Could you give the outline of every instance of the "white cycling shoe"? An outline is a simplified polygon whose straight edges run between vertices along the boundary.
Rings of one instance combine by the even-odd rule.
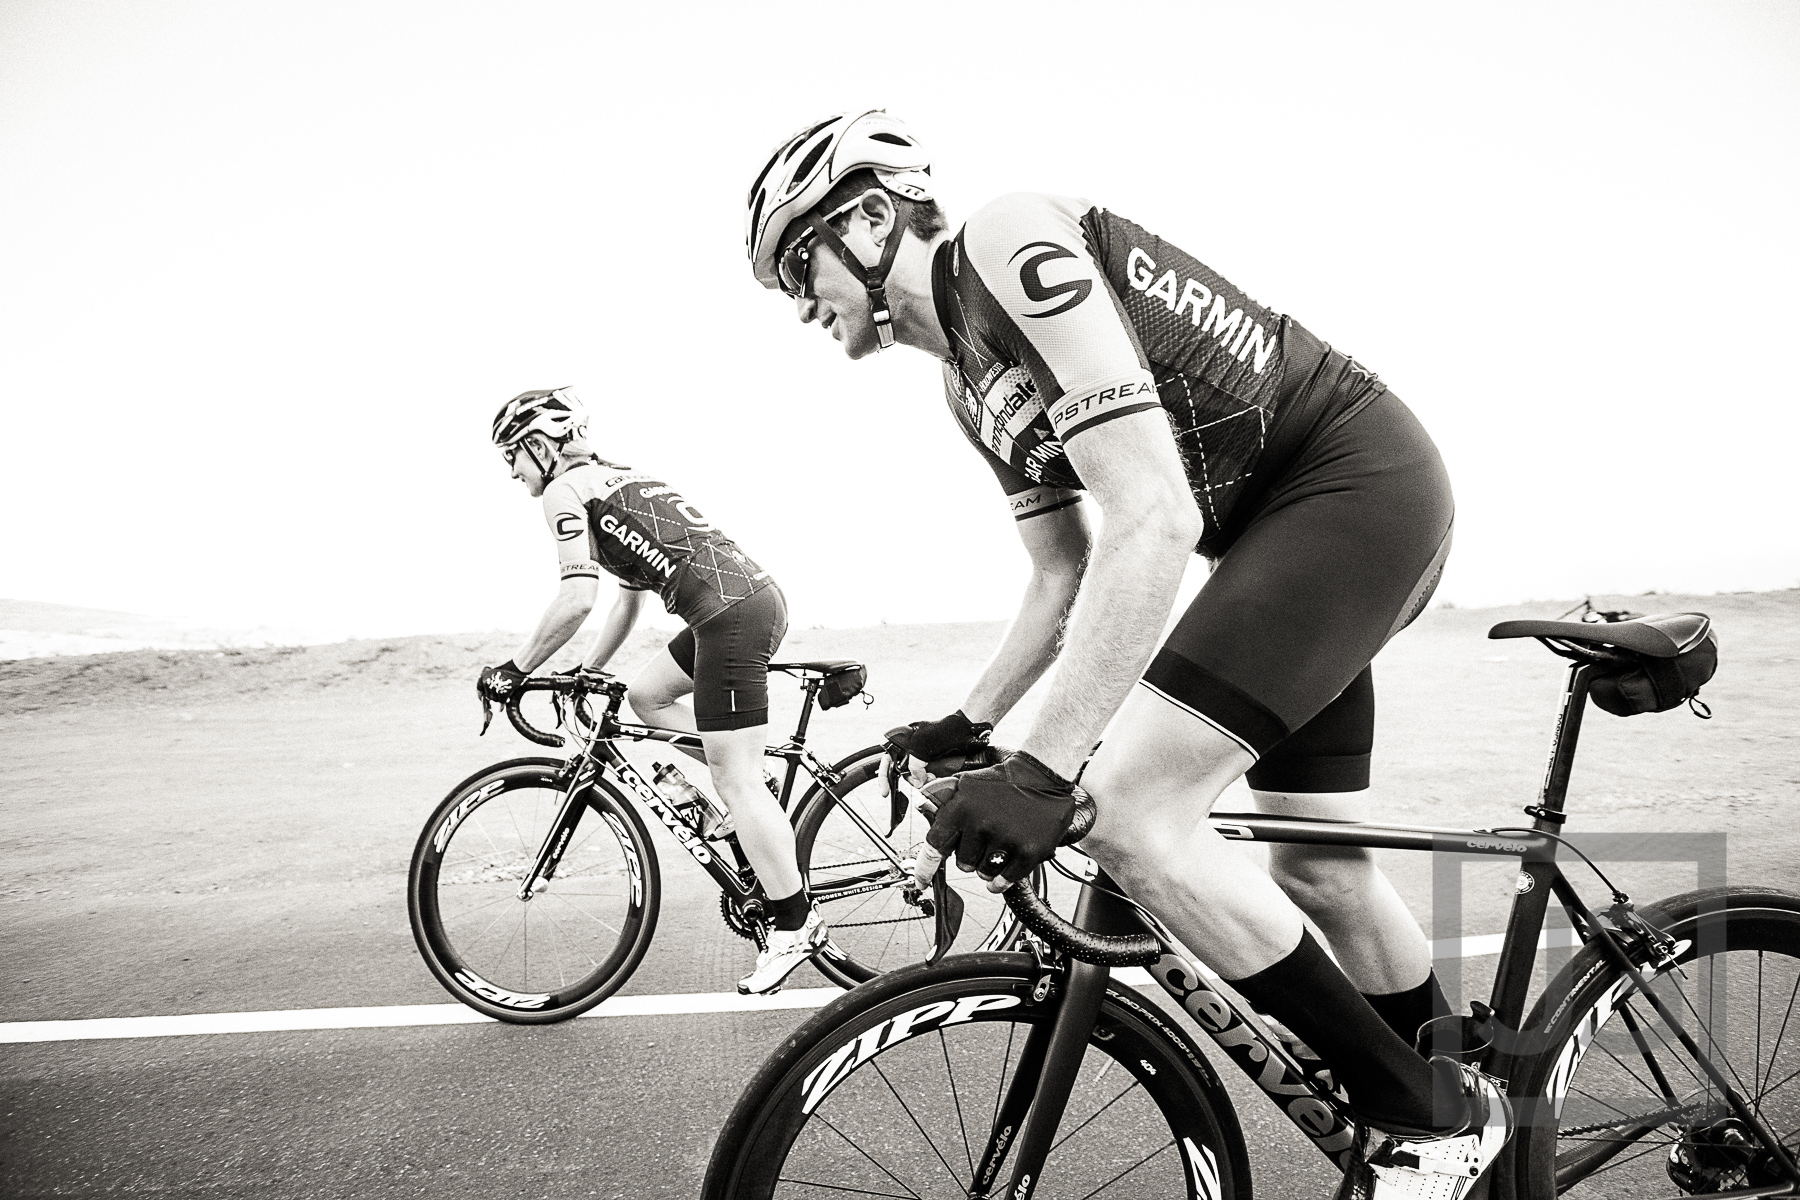
[[[1390,1134],[1365,1126],[1344,1179],[1336,1194],[1337,1200],[1460,1200],[1469,1194],[1509,1140],[1515,1123],[1510,1105],[1495,1080],[1471,1066],[1457,1062],[1469,1115],[1460,1129],[1440,1136],[1420,1137]]]
[[[768,935],[766,948],[758,954],[754,971],[737,982],[738,994],[771,994],[779,990],[786,978],[801,965],[826,947],[829,939],[828,930],[815,905],[809,912],[805,924],[797,931],[772,930]]]

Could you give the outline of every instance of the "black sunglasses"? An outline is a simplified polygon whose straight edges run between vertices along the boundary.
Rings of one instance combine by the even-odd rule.
[[[861,195],[814,219],[778,254],[776,264],[777,279],[782,292],[791,298],[811,298],[810,284],[808,275],[813,245],[821,235],[820,227],[857,206],[876,189],[871,189]]]

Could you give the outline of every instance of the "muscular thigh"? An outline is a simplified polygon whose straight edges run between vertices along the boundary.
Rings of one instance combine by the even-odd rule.
[[[1270,755],[1359,683],[1375,653],[1427,602],[1448,553],[1453,507],[1442,463],[1424,430],[1396,398],[1385,395],[1301,452],[1238,539],[1227,549],[1146,673],[1144,683],[1260,758]],[[1317,730],[1332,744],[1345,729]],[[1355,790],[1333,784],[1312,790]],[[1372,730],[1372,690],[1367,725]]]

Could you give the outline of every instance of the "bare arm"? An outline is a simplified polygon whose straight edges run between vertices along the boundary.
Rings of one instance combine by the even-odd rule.
[[[513,658],[514,664],[521,670],[528,673],[540,666],[566,644],[579,628],[591,611],[597,594],[597,580],[590,575],[564,577],[555,597],[543,615],[535,631]]]
[[[1088,428],[1065,444],[1070,459],[1102,511],[1102,525],[1068,625],[1060,666],[1023,748],[1065,778],[1072,778],[1149,661],[1171,609],[1186,565],[1204,529],[1164,414],[1160,409],[1129,414]]]
[[[998,723],[1056,660],[1063,632],[1063,624],[1076,597],[1092,539],[1085,503],[1077,503],[1018,522],[1018,532],[1034,567],[1018,612],[1002,643],[969,693],[961,709],[972,721]]]
[[[585,657],[583,667],[596,670],[603,668],[623,644],[633,629],[643,609],[648,592],[620,587],[614,604],[597,632],[594,643]]]

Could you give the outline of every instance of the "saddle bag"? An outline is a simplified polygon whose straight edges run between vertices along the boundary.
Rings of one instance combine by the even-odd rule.
[[[820,684],[818,692],[818,703],[822,711],[844,706],[863,691],[868,675],[866,666],[858,664],[834,672],[824,677]]]
[[[1613,715],[1625,716],[1670,710],[1696,697],[1701,687],[1713,677],[1717,666],[1717,640],[1709,630],[1704,638],[1687,650],[1672,658],[1639,657],[1633,663],[1597,676],[1591,683],[1590,696],[1597,706]]]

